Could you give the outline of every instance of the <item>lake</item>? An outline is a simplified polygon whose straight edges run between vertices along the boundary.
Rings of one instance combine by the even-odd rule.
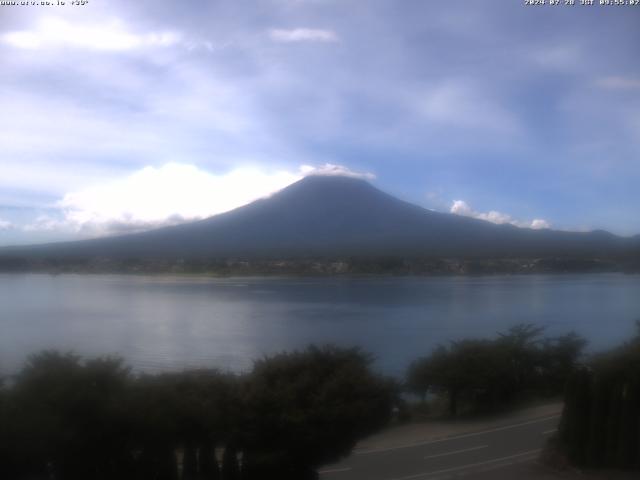
[[[16,372],[28,354],[47,348],[70,350],[89,356],[108,354],[120,355],[138,371],[169,370],[205,366],[240,372],[251,367],[252,359],[271,353],[305,347],[309,343],[332,343],[344,346],[358,345],[376,356],[375,366],[384,373],[400,375],[412,360],[431,351],[439,343],[467,337],[490,337],[520,322],[546,326],[548,334],[561,334],[574,330],[588,339],[594,351],[621,343],[634,332],[634,321],[640,318],[640,276],[618,274],[445,277],[215,278],[176,276],[0,274],[0,372]]]

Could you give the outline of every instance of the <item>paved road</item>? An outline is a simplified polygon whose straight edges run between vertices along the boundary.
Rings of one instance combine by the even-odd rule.
[[[536,458],[537,459],[546,440],[556,429],[560,415],[553,415],[519,422],[482,431],[442,439],[402,446],[358,451],[342,462],[320,471],[321,480],[431,480],[464,477],[476,479],[496,479],[527,478],[523,471],[523,467],[529,471]]]

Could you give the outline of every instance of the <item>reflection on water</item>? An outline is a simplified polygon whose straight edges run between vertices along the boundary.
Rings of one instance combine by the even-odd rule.
[[[490,336],[516,323],[530,322],[547,326],[549,335],[574,330],[588,338],[594,350],[622,342],[633,330],[633,320],[640,318],[640,277],[619,274],[587,275],[456,277],[274,278],[211,279],[202,277],[89,275],[0,275],[0,371],[14,371],[28,354],[45,348],[70,349],[85,355],[112,354],[122,355],[136,370],[175,369],[197,366],[213,366],[237,371],[250,368],[251,360],[265,354],[302,347],[310,343],[334,343],[347,346],[356,344],[375,354],[378,368],[387,373],[400,374],[411,360],[430,351],[438,343],[470,336]]]

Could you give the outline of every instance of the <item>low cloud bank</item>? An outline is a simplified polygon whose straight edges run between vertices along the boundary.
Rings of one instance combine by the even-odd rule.
[[[309,175],[336,175],[371,180],[375,178],[374,174],[355,172],[341,165],[329,164],[319,166],[301,165],[298,170],[267,171],[256,168],[238,168],[222,174],[211,173],[194,165],[178,163],[169,163],[159,167],[148,166],[125,177],[66,193],[56,204],[61,214],[59,219],[48,215],[41,216],[22,228],[26,231],[73,231],[86,236],[100,236],[140,231],[202,219],[240,207],[260,198],[264,198]]]
[[[458,215],[470,217],[491,222],[497,224],[511,224],[522,228],[541,229],[550,228],[551,224],[543,219],[535,219],[531,221],[521,221],[514,219],[508,214],[493,210],[488,212],[478,212],[472,209],[467,202],[460,200],[455,200],[450,209],[450,213]]]

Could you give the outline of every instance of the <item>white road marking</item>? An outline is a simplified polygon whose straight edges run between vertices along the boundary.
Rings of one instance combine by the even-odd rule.
[[[558,418],[561,416],[560,414],[516,424],[499,427],[478,432],[476,432],[438,439],[390,447],[358,451],[354,451],[354,455],[364,455],[390,451],[427,445],[460,439],[511,429],[542,422]]]
[[[550,429],[552,430],[547,430],[542,432],[543,435],[546,435],[551,434],[557,432],[557,429]]]
[[[472,468],[515,459],[527,456],[534,456],[539,453],[542,449],[536,449],[500,458],[479,462],[430,472],[425,472],[417,474],[401,477],[390,479],[391,480],[409,480],[443,474],[455,472]],[[510,463],[516,463],[515,461]]]
[[[346,467],[344,468],[339,468],[322,470],[317,473],[321,475],[326,474],[337,473],[349,471],[351,470],[351,467]]]
[[[481,445],[483,446],[478,446],[465,449],[448,452],[433,455],[425,456],[424,459],[429,459],[442,457],[461,453],[478,450],[481,449],[488,448],[488,445]]]

